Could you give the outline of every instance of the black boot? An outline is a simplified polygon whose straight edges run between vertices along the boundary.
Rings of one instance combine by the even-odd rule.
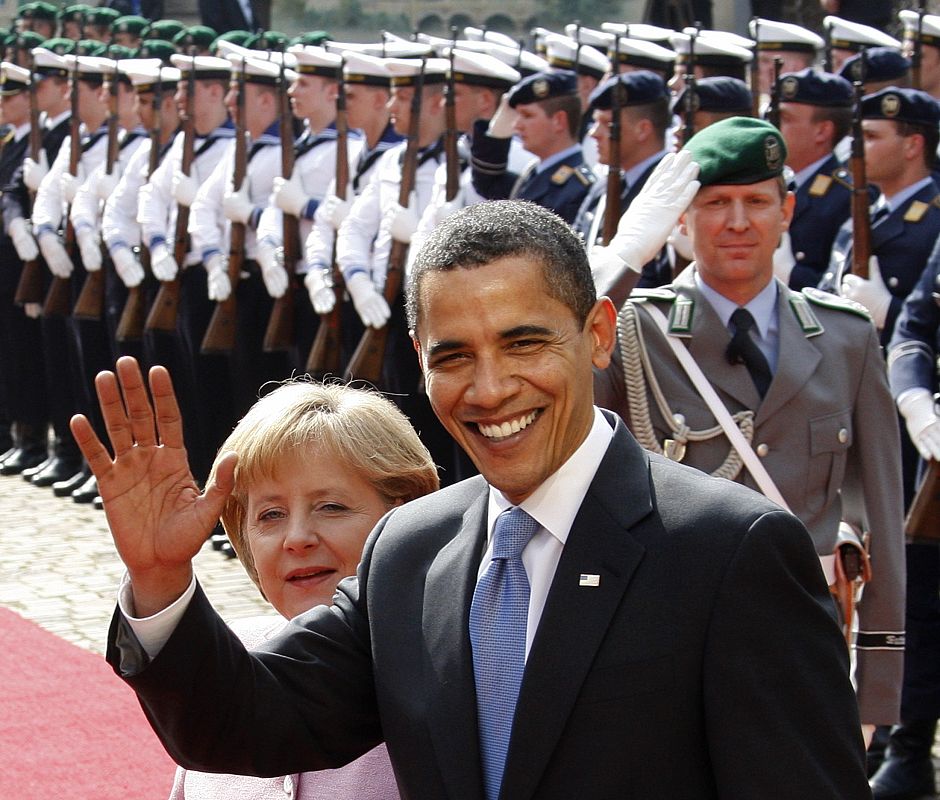
[[[870,781],[874,800],[918,800],[924,796],[932,796],[935,792],[934,766],[931,757],[931,749],[934,743],[937,721],[933,720],[903,722],[892,729],[883,763]]]
[[[57,436],[53,446],[53,456],[47,463],[42,470],[34,474],[30,479],[33,484],[40,487],[47,487],[70,478],[82,470],[82,457],[73,443],[70,447]]]
[[[82,485],[71,493],[71,497],[74,502],[84,504],[86,503],[91,504],[98,495],[97,483],[95,477],[91,474]]]
[[[22,473],[26,469],[37,466],[48,458],[48,452],[45,427],[17,423],[17,449],[0,464],[0,475],[14,475]]]

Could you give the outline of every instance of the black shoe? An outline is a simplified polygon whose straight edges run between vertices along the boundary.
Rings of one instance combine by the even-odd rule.
[[[94,508],[99,510],[103,510],[104,506],[102,497],[99,495],[94,498],[93,502]]]
[[[92,475],[77,489],[72,492],[71,496],[73,501],[77,503],[92,503],[98,495],[98,489],[95,477]]]
[[[22,470],[21,475],[25,481],[31,482],[33,477],[48,467],[51,463],[54,457],[55,456],[46,456],[43,461],[38,464]]]
[[[14,445],[4,451],[4,452],[0,453],[0,465],[15,452],[18,448]]]
[[[224,533],[213,533],[210,537],[210,541],[211,545],[214,550],[221,551],[229,542],[227,535]]]
[[[934,796],[936,789],[931,750],[936,729],[936,720],[901,723],[892,729],[884,761],[870,782],[874,800],[918,800],[924,796]]]
[[[230,559],[234,559],[237,558],[237,554],[230,542],[225,542],[219,549],[221,554]]]
[[[85,483],[89,477],[89,473],[83,470],[80,470],[68,478],[52,484],[53,493],[57,497],[68,497]]]
[[[887,747],[892,726],[886,725],[877,726],[872,738],[872,741],[866,753],[866,765],[867,777],[870,778],[877,772],[885,758],[885,751]]]
[[[73,477],[76,473],[81,471],[81,463],[72,460],[54,456],[44,469],[34,475],[31,480],[33,485],[41,487],[47,487]]]
[[[19,448],[0,465],[0,475],[13,475],[20,474],[25,470],[36,466],[40,464],[48,457],[45,449],[38,449],[34,447]]]

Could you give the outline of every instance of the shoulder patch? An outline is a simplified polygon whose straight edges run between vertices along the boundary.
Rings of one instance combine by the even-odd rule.
[[[566,183],[571,176],[576,173],[576,170],[572,167],[568,165],[562,165],[551,175],[551,181],[553,184],[560,185]]]
[[[800,325],[803,332],[807,338],[823,333],[824,329],[804,296],[798,293],[791,293],[789,298],[790,306]]]
[[[822,197],[827,193],[833,182],[833,178],[829,175],[819,174],[814,179],[808,191],[809,195],[813,197]]]
[[[911,204],[905,213],[903,219],[906,222],[913,223],[917,223],[921,221],[929,208],[929,204],[915,199]]]
[[[807,287],[802,290],[802,294],[813,304],[826,308],[848,312],[868,320],[872,320],[866,308],[860,304],[856,302],[840,296],[811,287]]]

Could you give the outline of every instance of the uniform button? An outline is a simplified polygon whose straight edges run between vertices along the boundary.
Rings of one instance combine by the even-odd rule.
[[[848,440],[848,432],[846,428],[841,428],[838,432],[837,437],[839,442],[845,444]]]
[[[801,251],[797,251],[799,252],[795,253],[795,258],[797,261],[801,261],[805,259],[805,253]]]
[[[770,450],[769,446],[765,443],[761,443],[756,447],[756,452],[760,457],[764,457],[768,454]]]
[[[294,785],[292,775],[288,775],[284,777],[283,789],[285,794],[289,798],[294,798]]]
[[[896,276],[890,276],[887,281],[888,285],[892,288],[896,288],[900,282]]]

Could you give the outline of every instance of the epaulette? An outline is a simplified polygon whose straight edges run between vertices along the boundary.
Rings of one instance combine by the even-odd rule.
[[[931,204],[919,200],[915,200],[909,206],[903,217],[903,222],[913,223],[917,223],[921,221],[929,209]]]
[[[675,291],[670,288],[664,287],[654,287],[650,288],[636,288],[631,291],[629,298],[631,302],[645,302],[648,300],[658,300],[670,302],[674,301],[677,295]]]
[[[552,175],[550,180],[554,184],[559,186],[565,184],[571,177],[575,177],[585,186],[590,186],[592,182],[589,171],[584,171],[580,168],[573,167],[569,165],[561,165]]]
[[[811,287],[802,288],[802,294],[812,303],[819,306],[836,310],[845,311],[857,315],[867,320],[871,320],[870,314],[864,306],[854,301]]]
[[[789,298],[790,306],[804,334],[808,338],[823,333],[824,329],[804,296],[795,292],[790,294]]]
[[[848,169],[844,167],[841,167],[832,173],[832,180],[850,191],[853,191],[853,184],[851,174]]]
[[[818,174],[814,179],[808,191],[809,195],[813,197],[823,197],[831,187],[834,179],[831,175]]]

